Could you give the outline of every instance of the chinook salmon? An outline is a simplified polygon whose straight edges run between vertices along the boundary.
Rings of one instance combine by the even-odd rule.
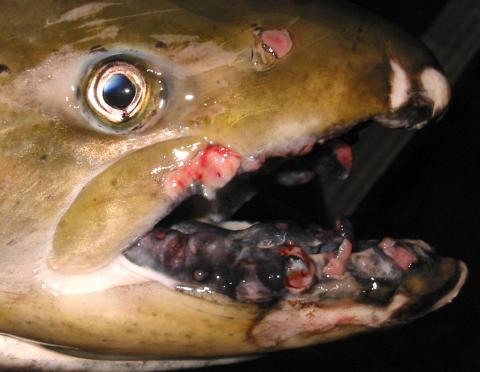
[[[462,262],[437,256],[432,248],[420,240],[387,238],[356,242],[350,224],[341,218],[333,230],[288,221],[258,222],[253,215],[249,221],[235,222],[235,212],[253,196],[258,176],[292,186],[332,172],[344,178],[352,165],[351,148],[333,139],[368,119],[393,128],[419,128],[444,113],[450,98],[449,86],[434,57],[420,42],[359,8],[336,1],[287,1],[185,0],[92,2],[47,0],[2,3],[0,45],[0,366],[52,370],[165,369],[227,363],[270,351],[307,346],[411,321],[450,302],[461,289],[468,271]]]

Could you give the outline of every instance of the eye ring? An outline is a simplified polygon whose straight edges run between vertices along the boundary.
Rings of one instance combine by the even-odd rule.
[[[158,124],[162,118],[166,114],[173,96],[173,82],[171,78],[171,70],[169,65],[156,57],[130,50],[115,50],[94,55],[88,62],[78,79],[79,83],[77,98],[81,103],[79,107],[85,120],[83,124],[96,131],[111,135],[134,135]]]
[[[141,111],[143,104],[147,99],[149,94],[148,85],[141,71],[136,67],[128,62],[120,61],[112,61],[99,68],[87,84],[86,91],[87,101],[92,110],[112,124],[120,124],[129,120]],[[125,76],[135,89],[135,93],[130,103],[124,108],[115,107],[109,104],[105,99],[104,93],[107,85],[115,75]]]

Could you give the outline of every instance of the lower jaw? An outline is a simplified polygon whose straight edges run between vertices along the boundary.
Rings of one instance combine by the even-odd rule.
[[[442,275],[433,269],[435,258],[434,251],[421,241],[388,239],[364,241],[354,241],[350,225],[344,220],[339,222],[336,230],[328,231],[313,225],[303,228],[292,222],[280,221],[269,223],[226,222],[221,224],[209,224],[197,221],[181,222],[167,228],[157,226],[125,251],[124,255],[143,275],[179,291],[206,298],[213,294],[222,295],[234,301],[270,306],[284,299],[300,297],[306,302],[319,302],[326,303],[330,301],[351,300],[383,306],[389,303],[397,292],[403,288],[403,282],[412,277],[420,278],[425,284],[429,274],[438,279]]]

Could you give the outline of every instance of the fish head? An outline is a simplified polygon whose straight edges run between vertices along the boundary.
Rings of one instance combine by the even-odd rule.
[[[465,265],[456,261],[436,258],[420,243],[377,242],[359,251],[350,237],[318,230],[294,234],[288,226],[221,225],[232,213],[215,213],[229,200],[243,202],[241,178],[265,170],[271,159],[289,159],[314,154],[317,146],[369,119],[391,127],[419,128],[445,111],[450,96],[449,85],[432,55],[417,41],[360,9],[335,2],[298,4],[294,2],[181,1],[93,3],[70,3],[53,1],[24,5],[21,23],[16,21],[17,8],[7,4],[2,11],[0,94],[0,232],[2,253],[0,295],[0,331],[28,339],[91,352],[142,357],[211,357],[244,354],[308,345],[413,318],[454,297],[466,277]],[[215,221],[213,225],[190,223],[164,227],[161,222],[193,195],[203,195],[202,220]],[[306,325],[305,318],[326,318],[311,307],[333,314],[325,328]],[[349,283],[351,288],[335,299],[326,294],[329,286]],[[392,277],[374,276],[382,264],[396,274]],[[265,233],[271,238],[258,240]]]

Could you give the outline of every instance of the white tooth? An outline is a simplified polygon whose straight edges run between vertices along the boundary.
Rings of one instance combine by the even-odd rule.
[[[391,84],[390,102],[393,110],[397,110],[407,102],[409,97],[410,91],[411,86],[408,74],[398,63],[391,59],[390,61],[392,72],[390,84]]]
[[[434,104],[433,109],[433,116],[435,116],[443,111],[449,102],[451,93],[449,84],[445,76],[439,71],[431,67],[426,67],[422,72],[420,78],[425,94]]]

